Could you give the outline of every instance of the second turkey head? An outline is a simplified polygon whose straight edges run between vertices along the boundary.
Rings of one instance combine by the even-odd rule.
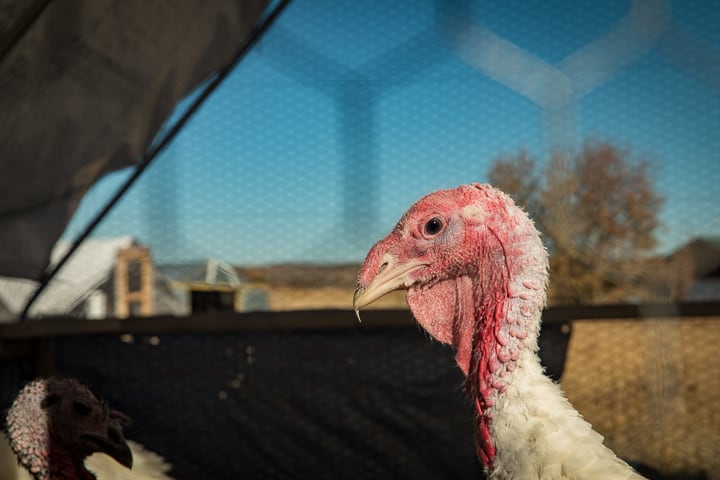
[[[87,385],[75,379],[54,378],[35,380],[24,387],[15,400],[7,415],[7,425],[10,444],[19,461],[37,480],[49,480],[69,478],[88,479],[96,478],[84,468],[84,458],[96,452],[105,453],[129,469],[132,465],[132,454],[121,429],[130,420],[123,414],[110,408],[107,403]]]

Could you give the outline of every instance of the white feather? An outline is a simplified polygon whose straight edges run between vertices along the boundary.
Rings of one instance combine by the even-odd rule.
[[[87,458],[85,462],[86,467],[97,476],[98,480],[173,480],[167,473],[172,467],[161,456],[146,449],[141,445],[132,441],[127,441],[133,454],[134,464],[131,470],[119,464],[107,455],[99,453],[94,454]],[[27,470],[18,464],[17,458],[10,448],[6,436],[0,434],[0,480],[33,480]]]
[[[494,479],[595,480],[643,479],[628,464],[621,460],[603,444],[603,437],[594,430],[569,403],[558,385],[544,375],[535,354],[525,350],[521,355],[519,365],[505,394],[499,396],[492,410],[493,419],[490,429],[497,451],[493,464],[495,468],[489,478]]]

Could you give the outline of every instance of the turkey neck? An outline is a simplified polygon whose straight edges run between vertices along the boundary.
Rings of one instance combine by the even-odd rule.
[[[84,459],[78,459],[71,457],[73,456],[62,447],[53,446],[51,449],[49,457],[49,475],[46,480],[97,480],[95,475],[89,472],[84,465]]]
[[[96,477],[85,468],[83,459],[74,457],[65,447],[55,444],[51,442],[50,446],[34,448],[35,456],[33,460],[26,466],[33,475],[35,480],[96,480]]]
[[[516,369],[520,350],[525,346],[515,337],[508,335],[508,329],[503,327],[502,317],[506,307],[503,301],[491,305],[481,305],[476,311],[475,323],[477,327],[473,333],[471,350],[465,386],[468,397],[472,400],[477,413],[476,420],[476,443],[480,460],[483,465],[492,468],[492,463],[496,453],[495,445],[491,435],[491,428],[494,411],[493,407],[498,399],[507,389],[509,378]]]
[[[515,380],[519,369],[535,371],[528,365],[539,361],[536,356],[540,316],[544,302],[544,286],[545,282],[544,265],[534,274],[531,268],[513,277],[510,269],[490,269],[490,273],[478,280],[473,287],[472,304],[460,305],[456,314],[467,318],[457,318],[455,324],[474,325],[472,332],[465,331],[465,339],[461,339],[456,360],[467,376],[465,385],[466,391],[476,410],[476,443],[479,457],[482,464],[492,470],[497,447],[493,432],[493,421],[499,410],[494,408],[498,400],[502,399]]]

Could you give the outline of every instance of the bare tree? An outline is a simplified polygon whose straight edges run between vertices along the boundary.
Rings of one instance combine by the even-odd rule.
[[[552,303],[572,304],[626,300],[630,298],[641,300],[648,300],[647,283],[638,283],[647,276],[645,266],[649,265],[646,256],[656,244],[656,231],[660,225],[658,216],[663,200],[655,191],[648,170],[648,162],[630,160],[630,151],[616,147],[608,143],[587,143],[577,155],[554,152],[541,178],[534,170],[535,162],[523,151],[513,158],[502,157],[496,161],[489,175],[490,181],[509,193],[535,217],[550,252],[552,277],[550,299]]]
[[[539,178],[535,170],[536,166],[535,160],[531,158],[525,150],[521,150],[516,156],[503,156],[497,159],[494,163],[489,174],[490,183],[511,195],[518,205],[527,210],[537,206],[537,196],[539,189]]]

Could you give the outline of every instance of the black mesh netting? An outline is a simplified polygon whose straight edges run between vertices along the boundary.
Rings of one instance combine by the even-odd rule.
[[[342,332],[320,332],[142,336],[127,344],[116,336],[69,337],[61,339],[56,346],[58,372],[81,376],[102,390],[113,404],[133,417],[134,421],[127,435],[166,457],[173,464],[173,476],[185,478],[477,478],[480,470],[473,447],[472,415],[463,398],[462,377],[449,351],[437,344],[429,345],[424,335],[412,329],[356,333]]]
[[[173,466],[170,474],[176,479],[331,478],[483,478],[474,447],[472,412],[464,396],[462,376],[449,349],[431,340],[416,327],[390,327],[353,330],[277,331],[210,334],[105,335],[66,336],[55,339],[53,353],[56,373],[84,378],[106,396],[110,404],[133,417],[126,436],[165,457]],[[4,363],[10,381],[3,383],[2,407],[7,407],[22,381],[32,376],[30,361]],[[543,352],[553,374],[560,375],[568,337],[551,325],[544,331],[554,347]]]

